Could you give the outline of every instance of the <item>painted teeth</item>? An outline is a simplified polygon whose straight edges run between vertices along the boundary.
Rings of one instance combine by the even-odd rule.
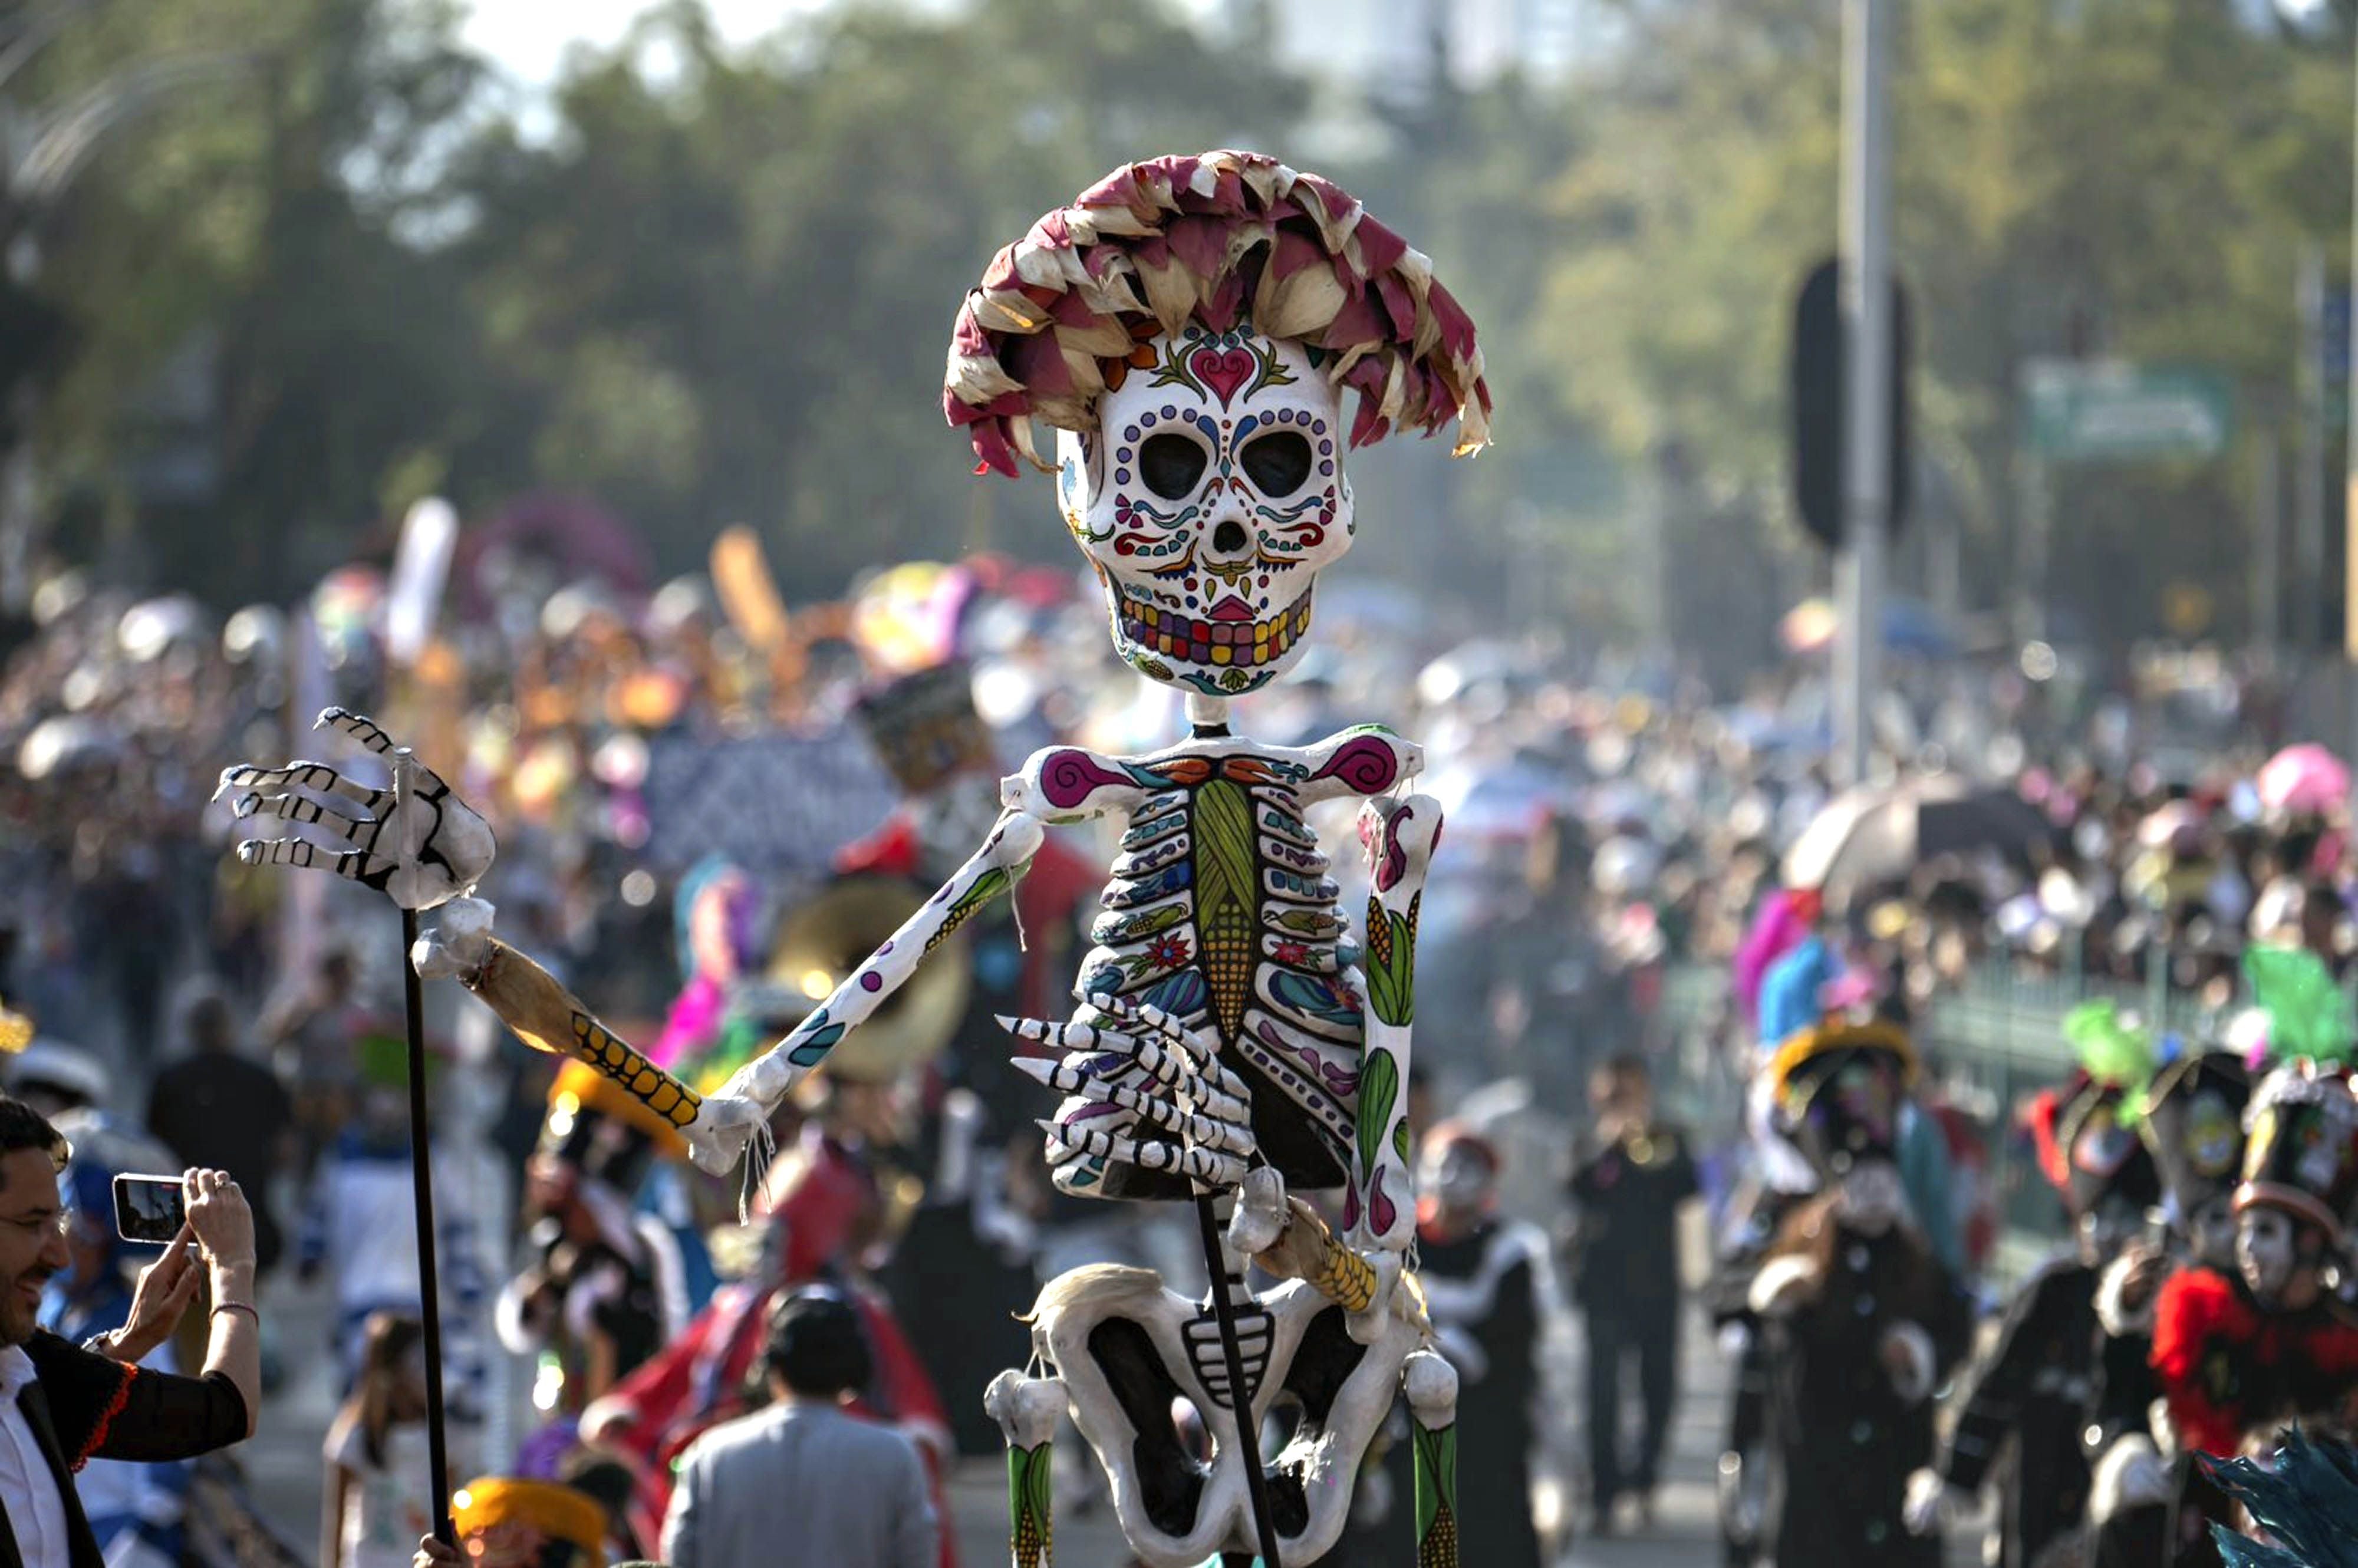
[[[1259,622],[1208,621],[1179,614],[1146,602],[1118,589],[1117,600],[1122,636],[1133,645],[1198,665],[1259,666],[1283,655],[1307,627],[1312,608],[1309,590],[1269,620]]]

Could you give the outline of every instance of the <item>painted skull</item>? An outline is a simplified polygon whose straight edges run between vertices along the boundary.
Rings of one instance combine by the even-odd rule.
[[[1355,527],[1351,488],[1342,470],[1344,436],[1336,393],[1304,346],[1238,330],[1220,332],[1194,325],[1143,345],[1121,384],[1100,397],[1097,431],[1059,433],[1059,501],[1064,518],[1107,589],[1113,643],[1125,661],[1153,680],[1215,696],[1235,696],[1259,689],[1299,660],[1310,618],[1315,577],[1348,551]]]
[[[2254,1206],[2238,1216],[2235,1247],[2236,1260],[2245,1284],[2265,1307],[2277,1304],[2292,1281],[2299,1260],[2296,1224],[2291,1217],[2273,1207]]]

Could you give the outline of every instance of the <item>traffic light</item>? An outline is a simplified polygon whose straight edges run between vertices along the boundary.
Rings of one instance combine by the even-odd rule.
[[[0,452],[5,452],[17,435],[13,423],[19,390],[40,385],[53,374],[69,346],[68,318],[34,290],[13,280],[0,265]]]
[[[1799,294],[1795,313],[1790,379],[1796,496],[1805,528],[1829,548],[1839,548],[1844,535],[1844,407],[1846,359],[1841,314],[1838,261],[1830,257],[1812,270]],[[1905,293],[1893,279],[1891,312],[1891,406],[1889,419],[1890,527],[1897,534],[1909,500],[1909,315]]]

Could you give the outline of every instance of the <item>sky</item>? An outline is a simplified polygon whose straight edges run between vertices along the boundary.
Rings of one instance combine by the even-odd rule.
[[[648,7],[652,0],[569,0],[560,7],[542,0],[476,0],[462,32],[466,41],[529,85],[546,85],[555,81],[568,46],[578,42],[603,46],[618,41],[634,17]],[[724,38],[733,42],[745,42],[773,29],[789,16],[818,8],[826,0],[705,0]]]

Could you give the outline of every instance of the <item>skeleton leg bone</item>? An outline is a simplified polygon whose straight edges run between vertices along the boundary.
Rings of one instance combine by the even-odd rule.
[[[1455,1481],[1457,1374],[1441,1356],[1429,1349],[1411,1354],[1403,1367],[1402,1384],[1412,1419],[1418,1568],[1459,1568]]]
[[[1055,1378],[1032,1378],[1011,1369],[994,1378],[984,1397],[985,1411],[1000,1424],[1007,1444],[1011,1568],[1051,1568],[1053,1562],[1053,1436],[1066,1406],[1064,1384]]]

